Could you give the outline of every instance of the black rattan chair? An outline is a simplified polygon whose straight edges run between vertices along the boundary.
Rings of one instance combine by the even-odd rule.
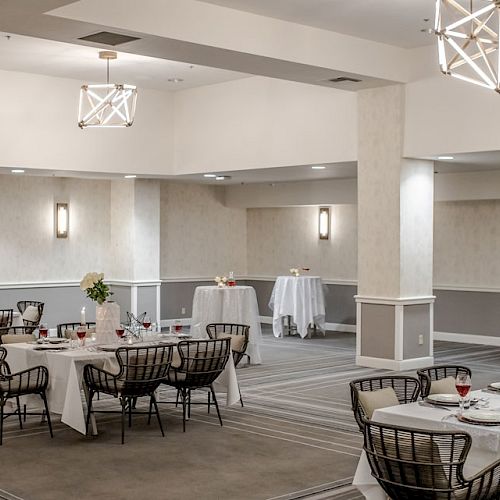
[[[32,333],[34,329],[33,327],[19,326],[14,327],[0,327],[0,344],[5,344],[21,342],[30,342],[36,340],[34,335]]]
[[[0,309],[0,327],[9,327],[12,325],[13,317],[13,309]]]
[[[131,424],[132,414],[148,414],[148,424],[150,423],[153,406],[155,411],[162,436],[164,436],[163,428],[154,393],[166,376],[170,366],[172,357],[172,346],[157,346],[155,347],[122,347],[117,349],[116,356],[120,369],[118,374],[114,374],[89,364],[84,366],[84,380],[89,392],[89,402],[86,422],[87,434],[91,415],[95,413],[118,413],[114,411],[98,411],[93,409],[93,396],[97,393],[105,393],[120,399],[121,405],[121,434],[122,444],[124,444],[125,422],[127,410],[129,417],[129,428]],[[149,412],[140,412],[134,410],[136,400],[141,397],[150,397]]]
[[[380,377],[373,377],[351,381],[350,385],[352,408],[355,418],[361,432],[363,432],[365,422],[367,417],[362,406],[359,401],[359,391],[375,391],[389,387],[393,388],[400,404],[404,404],[417,401],[420,393],[420,383],[416,378],[407,376],[382,376]]]
[[[250,326],[241,324],[223,323],[214,323],[206,325],[206,331],[210,339],[224,338],[228,336],[231,340],[231,346],[235,368],[240,362],[245,355],[248,359],[248,364],[250,364],[251,358],[246,352],[249,341],[249,332]],[[239,389],[241,406],[244,406],[240,388]]]
[[[23,317],[23,323],[25,327],[31,327],[32,329],[30,333],[34,331],[39,324],[43,314],[44,304],[43,302],[35,301],[19,301],[16,306]],[[38,313],[34,320],[28,319],[24,317],[26,309],[30,306],[35,307]]]
[[[57,327],[57,336],[64,339],[66,330],[75,330],[82,324],[79,322],[75,322],[73,323],[68,323],[58,324]],[[94,328],[96,327],[96,323],[94,322],[86,322],[86,327],[87,329]]]
[[[7,351],[4,347],[0,347],[0,445],[2,445],[3,439],[3,421],[8,417],[14,415],[18,415],[20,428],[23,429],[23,421],[19,397],[31,394],[38,394],[41,398],[44,404],[45,412],[24,412],[25,420],[27,415],[41,415],[46,417],[51,437],[53,437],[51,422],[46,396],[46,390],[48,383],[48,369],[44,366],[38,366],[15,373],[11,373],[10,368],[5,359],[7,355]],[[17,408],[14,412],[8,413],[4,411],[6,401],[15,397]]]
[[[164,383],[177,389],[177,398],[181,397],[183,410],[183,432],[185,432],[186,410],[188,411],[188,418],[190,418],[191,402],[191,392],[196,389],[209,388],[208,403],[195,403],[199,404],[208,404],[208,413],[213,400],[221,427],[222,422],[215,392],[213,388],[213,383],[223,371],[230,356],[230,338],[223,339],[197,340],[180,341],[177,346],[179,357],[173,364]]]
[[[459,374],[465,374],[471,376],[471,370],[465,366],[455,365],[439,365],[421,369],[416,372],[420,380],[422,397],[427,397],[430,393],[432,381],[440,380],[450,376],[454,378]]]
[[[500,459],[472,477],[464,478],[463,469],[472,441],[468,433],[456,431],[430,431],[400,427],[366,421],[364,432],[364,448],[373,475],[389,497],[394,500],[498,500],[500,496]]]

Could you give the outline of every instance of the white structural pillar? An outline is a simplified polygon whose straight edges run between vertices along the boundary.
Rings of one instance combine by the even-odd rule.
[[[160,261],[160,182],[152,180],[129,180],[111,181],[111,243],[113,251],[113,260],[111,264],[112,280],[116,287],[126,287],[130,293],[130,302],[126,304],[127,309],[135,315],[146,311],[154,322],[160,321],[160,302],[161,298]]]
[[[405,90],[402,84],[362,91],[358,95],[359,142],[358,149],[358,260],[357,339],[356,364],[363,366],[399,370],[412,369],[433,364],[433,316],[432,275],[433,251],[433,161],[402,159],[404,132],[404,110]]]

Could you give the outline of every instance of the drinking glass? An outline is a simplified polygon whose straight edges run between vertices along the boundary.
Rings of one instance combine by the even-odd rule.
[[[143,325],[146,330],[148,330],[150,328],[151,324],[151,320],[149,316],[145,316],[144,320],[143,321]]]
[[[121,323],[118,328],[116,328],[115,332],[117,336],[119,341],[122,340],[123,336],[124,336],[125,330],[124,326]]]
[[[40,324],[38,328],[39,330],[39,337],[43,342],[48,336],[48,329],[47,325],[43,324]]]
[[[182,324],[180,320],[175,320],[174,329],[175,329],[175,333],[181,333],[182,329]]]
[[[85,339],[87,331],[86,326],[82,325],[80,325],[77,329],[76,333],[79,340],[79,343],[80,347],[84,347],[85,345]]]
[[[464,408],[464,401],[466,397],[469,393],[471,388],[471,380],[470,376],[466,373],[459,373],[456,377],[455,382],[455,386],[458,393],[460,397],[460,405],[459,414],[462,415]]]

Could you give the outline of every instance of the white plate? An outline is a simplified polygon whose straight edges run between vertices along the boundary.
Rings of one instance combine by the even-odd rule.
[[[471,410],[463,412],[462,417],[467,420],[475,422],[486,422],[484,423],[499,422],[500,424],[500,412],[493,410]]]
[[[497,390],[500,390],[500,382],[496,382],[489,384],[489,387]]]
[[[48,338],[48,343],[53,344],[69,343],[69,340],[64,338],[52,337],[54,338]]]
[[[52,344],[39,344],[34,347],[34,350],[63,350],[68,349],[68,345]]]
[[[427,400],[432,403],[445,404],[458,404],[460,400],[460,396],[457,394],[432,394],[428,396],[427,395]]]

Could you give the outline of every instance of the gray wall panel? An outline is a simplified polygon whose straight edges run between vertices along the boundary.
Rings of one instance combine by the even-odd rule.
[[[491,292],[457,291],[445,290],[435,290],[434,293],[436,297],[434,316],[434,330],[440,332],[461,333],[482,335],[500,337],[500,294]]]
[[[21,300],[34,300],[44,302],[44,312],[42,321],[48,324],[49,328],[55,328],[58,323],[75,322],[80,322],[80,312],[82,307],[86,306],[86,317],[87,321],[95,321],[95,303],[85,297],[85,293],[77,286],[68,286],[64,287],[31,288],[21,289],[4,289],[0,290],[0,308],[12,308],[17,312],[17,302]]]
[[[362,304],[362,312],[361,355],[378,358],[394,359],[395,317],[395,311],[394,306],[390,305],[370,304]]]
[[[138,315],[146,311],[153,322],[157,322],[156,313],[156,286],[149,286],[145,287],[137,287],[137,309]]]
[[[420,304],[416,305],[410,305],[404,306],[403,330],[404,334],[403,345],[403,359],[417,358],[429,355],[430,331],[430,307],[426,304]],[[423,335],[423,345],[419,345],[419,335]]]
[[[126,313],[131,310],[131,287],[123,285],[114,285],[110,287],[114,295],[110,299],[116,302],[120,305],[120,316],[122,322],[127,322],[127,318]]]
[[[205,282],[170,282],[162,283],[161,288],[161,317],[163,320],[168,319],[175,319],[190,318],[192,311],[192,303],[195,290],[197,286],[210,285],[214,285],[214,281],[209,281]],[[186,313],[184,315],[181,311],[182,307],[185,307]]]

